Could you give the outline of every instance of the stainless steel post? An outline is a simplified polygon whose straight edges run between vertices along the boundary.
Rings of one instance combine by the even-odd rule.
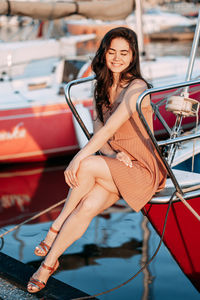
[[[189,81],[191,78],[192,73],[195,59],[196,55],[196,53],[199,41],[200,33],[200,9],[199,11],[198,18],[196,27],[193,41],[190,55],[186,77],[185,81]],[[189,95],[188,91],[189,87],[188,85],[187,87],[185,87],[182,94],[184,95],[182,96],[188,97]]]
[[[135,1],[136,7],[135,11],[136,19],[136,24],[138,40],[138,44],[140,55],[142,55],[143,56],[145,52],[144,47],[144,40],[143,31],[142,16],[143,12],[142,9],[142,5],[141,0],[137,0]]]

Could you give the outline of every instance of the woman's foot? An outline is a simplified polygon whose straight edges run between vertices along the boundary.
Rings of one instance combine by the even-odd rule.
[[[50,227],[50,228],[45,239],[42,241],[40,243],[37,247],[36,245],[35,252],[34,250],[35,255],[44,257],[45,256],[46,256],[50,249],[59,231],[56,230],[52,227]]]
[[[42,263],[39,269],[33,275],[30,279],[27,285],[27,288],[28,292],[32,293],[36,293],[43,289],[45,287],[48,280],[51,275],[56,271],[59,266],[59,261],[57,260],[53,267],[48,266],[44,263]]]

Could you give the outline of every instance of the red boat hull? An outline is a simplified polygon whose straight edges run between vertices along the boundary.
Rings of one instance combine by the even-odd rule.
[[[0,111],[0,162],[4,163],[17,162],[24,162],[43,161],[52,157],[56,157],[75,153],[79,148],[74,129],[72,118],[72,114],[65,101],[62,103],[54,104],[29,108],[23,108]],[[84,105],[88,107],[91,105],[91,100],[84,101]]]
[[[164,236],[164,242],[165,244],[180,267],[196,288],[200,293],[200,251],[199,253],[200,245],[200,223],[188,209],[181,202],[173,203],[168,215],[167,224]],[[157,232],[161,236],[162,234],[164,221],[168,206],[168,204],[147,204],[145,207],[147,214],[143,211]],[[200,215],[200,197],[192,199],[188,200],[188,202],[194,209]]]
[[[21,162],[27,162],[47,160],[52,157],[61,156],[75,153],[79,148],[72,120],[72,114],[64,99],[62,103],[47,105],[36,106],[28,108],[24,108],[3,110],[0,111],[0,163]],[[164,105],[160,109],[170,127],[173,125],[175,120],[175,115],[167,111],[166,113]],[[200,90],[199,85],[190,88],[190,97],[200,101]],[[165,131],[158,120],[154,119],[154,126],[155,134],[162,136]],[[183,124],[186,129],[192,128],[195,124],[196,119],[193,117],[183,119]],[[158,93],[153,95],[152,100],[155,103],[163,98],[163,94]],[[89,99],[82,103],[91,110],[93,100]]]

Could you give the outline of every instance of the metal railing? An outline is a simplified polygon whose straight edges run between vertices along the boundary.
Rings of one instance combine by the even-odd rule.
[[[66,100],[74,116],[82,129],[84,133],[88,139],[88,141],[91,137],[91,136],[85,125],[82,120],[75,107],[71,99],[70,92],[72,86],[84,83],[91,81],[92,81],[96,78],[95,77],[94,75],[91,76],[77,79],[70,82],[66,85],[65,84],[64,91]]]
[[[164,141],[157,142],[152,132],[145,119],[141,108],[142,102],[147,95],[153,94],[170,90],[175,89],[183,88],[188,86],[200,84],[200,79],[196,80],[193,80],[185,82],[178,83],[162,87],[148,89],[141,94],[138,98],[136,105],[136,109],[139,115],[141,121],[148,134],[154,145],[157,151],[167,170],[169,176],[174,184],[175,188],[178,193],[183,194],[183,192],[170,166],[165,158],[162,154],[160,146],[169,145],[174,143],[178,143],[189,140],[198,138],[200,137],[200,133],[192,134],[187,136],[179,137],[173,139],[169,139]],[[74,116],[78,122],[84,133],[89,140],[91,136],[82,120],[75,107],[71,99],[70,92],[72,86],[84,83],[95,80],[95,75],[84,78],[82,78],[69,82],[64,88],[66,100]]]
[[[158,143],[155,138],[153,133],[152,132],[145,119],[141,108],[142,102],[147,95],[154,94],[160,92],[168,91],[169,90],[181,88],[193,85],[200,84],[200,79],[196,80],[193,80],[185,82],[170,85],[162,87],[154,88],[149,89],[143,92],[138,98],[136,104],[136,109],[140,118],[141,121],[148,134],[154,145],[157,151],[167,170],[168,174],[172,181],[178,193],[183,194],[182,190],[172,170],[164,156],[163,156],[160,148]],[[165,142],[166,145],[172,143],[176,142],[175,143],[192,139],[188,136],[184,136],[184,138],[182,137],[174,139],[171,139]],[[200,134],[195,134],[197,135],[193,135],[193,138],[198,138]]]

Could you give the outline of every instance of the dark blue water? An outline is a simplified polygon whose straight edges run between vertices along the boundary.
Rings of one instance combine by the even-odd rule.
[[[128,279],[140,269],[142,261],[149,259],[156,249],[160,239],[149,222],[144,223],[146,235],[149,233],[149,239],[145,239],[142,224],[145,220],[142,214],[132,212],[122,200],[120,206],[114,207],[103,215],[97,216],[92,222],[83,237],[72,245],[63,255],[60,259],[60,268],[54,276],[58,279],[90,294],[97,293],[115,287]],[[15,167],[7,166],[0,173],[0,219],[1,233],[38,212],[63,199],[67,193],[67,188],[64,182],[63,174],[66,164],[56,162],[50,165],[36,164]],[[165,246],[163,244],[156,257],[145,272],[141,273],[138,277],[123,287],[109,294],[99,297],[99,299],[161,299],[165,300],[172,299],[180,300],[187,299],[199,299],[199,293],[183,273]],[[32,265],[37,268],[41,262],[40,258],[34,255],[34,248],[45,236],[49,227],[61,208],[57,208],[52,211],[25,225],[5,236],[2,252],[21,261]],[[144,244],[148,245],[145,250]]]

